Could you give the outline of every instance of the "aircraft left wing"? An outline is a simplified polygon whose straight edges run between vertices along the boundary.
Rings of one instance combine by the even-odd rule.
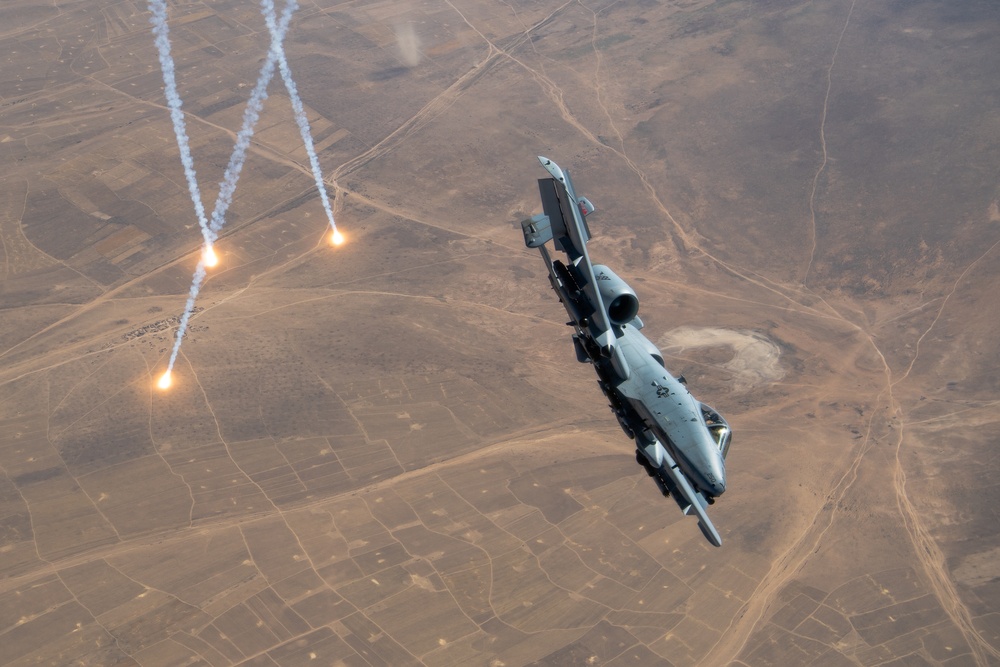
[[[637,435],[636,442],[638,448],[656,472],[663,474],[657,480],[667,487],[664,493],[668,493],[677,503],[684,515],[689,515],[692,511],[696,515],[701,532],[714,546],[720,547],[722,543],[721,537],[707,514],[708,503],[703,494],[695,489],[673,458],[662,444],[655,439]]]

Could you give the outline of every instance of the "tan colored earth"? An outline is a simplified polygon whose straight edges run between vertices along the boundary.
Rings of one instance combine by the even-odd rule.
[[[0,16],[0,665],[739,665],[1000,665],[999,313],[1000,309],[1000,7],[997,3],[863,0],[309,2],[296,11],[285,43],[345,244],[335,250],[284,86],[275,78],[217,248],[221,262],[205,282],[168,391],[158,390],[202,243],[168,111],[147,8],[143,2],[6,0]],[[539,210],[537,154],[570,169],[579,192],[594,201],[592,254],[636,288],[647,333],[697,397],[724,413],[734,428],[726,492],[710,510],[725,543],[715,549],[642,472],[586,366],[575,361],[569,330],[537,253],[524,248],[518,222]],[[202,196],[210,209],[270,38],[255,2],[184,0],[168,6],[177,79]]]

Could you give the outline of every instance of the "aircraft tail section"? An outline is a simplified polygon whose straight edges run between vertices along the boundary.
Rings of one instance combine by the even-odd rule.
[[[565,242],[561,244],[557,234],[557,249],[565,251],[574,262],[581,256],[586,257],[586,243],[593,237],[584,218],[594,210],[593,204],[585,198],[577,197],[570,176],[554,162],[543,156],[537,156],[543,168],[553,177],[549,179],[540,179],[539,184],[544,213],[554,220],[557,218],[561,220],[564,233]]]
[[[556,249],[567,254],[568,264],[554,267],[548,258],[550,274],[557,281],[562,283],[561,297],[569,294],[571,299],[562,299],[575,322],[598,346],[622,381],[629,377],[628,367],[616,343],[616,337],[594,268],[587,251],[587,243],[592,237],[585,218],[596,209],[588,199],[576,195],[570,176],[555,163],[540,155],[538,160],[552,178],[539,179],[538,184],[544,213],[522,222],[526,246],[541,249],[545,257],[545,244],[551,239]],[[583,314],[582,318],[577,317],[576,313]]]

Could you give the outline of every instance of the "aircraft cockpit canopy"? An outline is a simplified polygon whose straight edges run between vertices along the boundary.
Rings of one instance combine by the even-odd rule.
[[[724,459],[728,454],[732,438],[732,431],[725,419],[713,408],[701,402],[700,406],[705,423]]]

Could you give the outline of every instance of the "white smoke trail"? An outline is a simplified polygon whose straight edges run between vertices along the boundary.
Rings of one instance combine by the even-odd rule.
[[[175,64],[171,54],[167,16],[166,0],[149,0],[150,16],[164,82],[164,89],[189,191],[203,236],[208,243],[209,227],[200,193],[186,131],[184,116],[181,110],[182,101],[177,91],[175,76]]]
[[[264,103],[267,97],[267,87],[273,76],[276,63],[282,51],[282,43],[293,13],[297,7],[296,0],[288,0],[278,23],[271,32],[272,40],[265,63],[262,67],[244,113],[242,125],[220,186],[212,214],[211,221],[206,227],[205,243],[212,246],[222,227],[246,158],[246,154]],[[173,369],[202,285],[206,276],[205,262],[203,257],[196,267],[185,308],[180,320],[167,368],[168,375]],[[271,27],[274,23],[274,7],[271,3]],[[167,59],[170,59],[168,42]]]
[[[194,306],[202,284],[206,276],[204,260],[202,258],[199,262],[193,275],[193,278],[185,308],[180,320],[174,343],[169,360],[166,373],[170,374],[175,364],[183,338],[186,332],[190,318],[193,312]]]
[[[246,156],[264,102],[267,98],[267,87],[274,74],[275,65],[283,55],[282,43],[292,15],[297,8],[296,0],[288,0],[277,25],[274,25],[274,4],[270,3],[271,21],[268,25],[272,39],[266,60],[260,71],[255,87],[252,91],[244,113],[242,126],[237,136],[236,142],[222,181],[209,226],[210,238],[209,243],[213,243],[225,222],[225,215],[230,205]]]
[[[261,0],[262,11],[272,39],[272,45],[278,45],[278,66],[284,83],[288,92],[295,118],[304,146],[309,158],[311,170],[318,190],[323,207],[327,215],[332,230],[336,235],[337,229],[331,205],[327,194],[321,169],[312,138],[310,126],[288,64],[281,40],[280,25],[275,24],[275,9],[273,0]]]

